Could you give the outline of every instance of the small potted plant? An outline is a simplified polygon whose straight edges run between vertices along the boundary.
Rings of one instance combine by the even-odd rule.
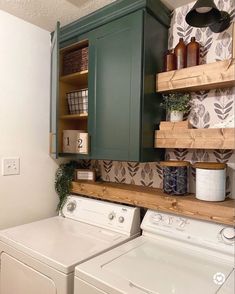
[[[182,121],[184,113],[186,113],[190,110],[191,106],[191,98],[190,94],[186,93],[170,93],[172,94],[164,95],[163,96],[163,101],[161,104],[161,106],[165,108],[166,110],[170,115],[170,120],[171,122],[175,122]]]

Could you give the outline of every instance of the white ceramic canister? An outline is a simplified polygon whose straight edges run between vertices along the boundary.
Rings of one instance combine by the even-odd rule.
[[[210,162],[199,162],[194,164],[194,166],[196,169],[196,198],[201,200],[208,201],[224,201],[226,194],[226,164],[222,163]]]

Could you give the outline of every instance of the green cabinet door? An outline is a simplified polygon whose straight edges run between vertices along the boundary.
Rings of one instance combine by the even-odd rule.
[[[57,106],[58,102],[59,82],[59,34],[60,26],[59,22],[58,22],[52,38],[51,49],[51,80],[50,87],[51,85],[50,92],[50,144],[50,153],[51,157],[55,159],[58,158],[58,149],[57,138],[58,134],[57,129]]]
[[[90,61],[89,74],[89,115],[92,119],[89,122],[89,132],[91,136],[91,157],[97,159],[107,159],[133,161],[138,161],[140,156],[140,142],[141,138],[140,131],[141,122],[142,64],[143,11],[138,11],[102,26],[90,33],[89,40],[89,57]]]

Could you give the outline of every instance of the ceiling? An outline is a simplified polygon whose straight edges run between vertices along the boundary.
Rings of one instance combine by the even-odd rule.
[[[0,0],[0,9],[38,26],[49,31],[53,31],[57,21],[61,21],[60,22],[62,26],[67,24],[102,7],[115,1],[116,0]],[[162,0],[169,8],[173,9],[187,3],[192,2],[192,0]]]

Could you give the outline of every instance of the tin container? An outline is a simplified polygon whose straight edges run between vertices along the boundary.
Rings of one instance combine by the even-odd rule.
[[[163,189],[165,193],[173,195],[184,195],[188,193],[188,169],[190,165],[190,163],[186,161],[165,161],[160,163],[162,167],[163,173]]]
[[[88,142],[89,137],[87,132],[83,130],[64,130],[63,133],[63,152],[65,153],[69,153],[76,154],[74,153],[83,154],[88,154],[89,152],[89,140]]]

